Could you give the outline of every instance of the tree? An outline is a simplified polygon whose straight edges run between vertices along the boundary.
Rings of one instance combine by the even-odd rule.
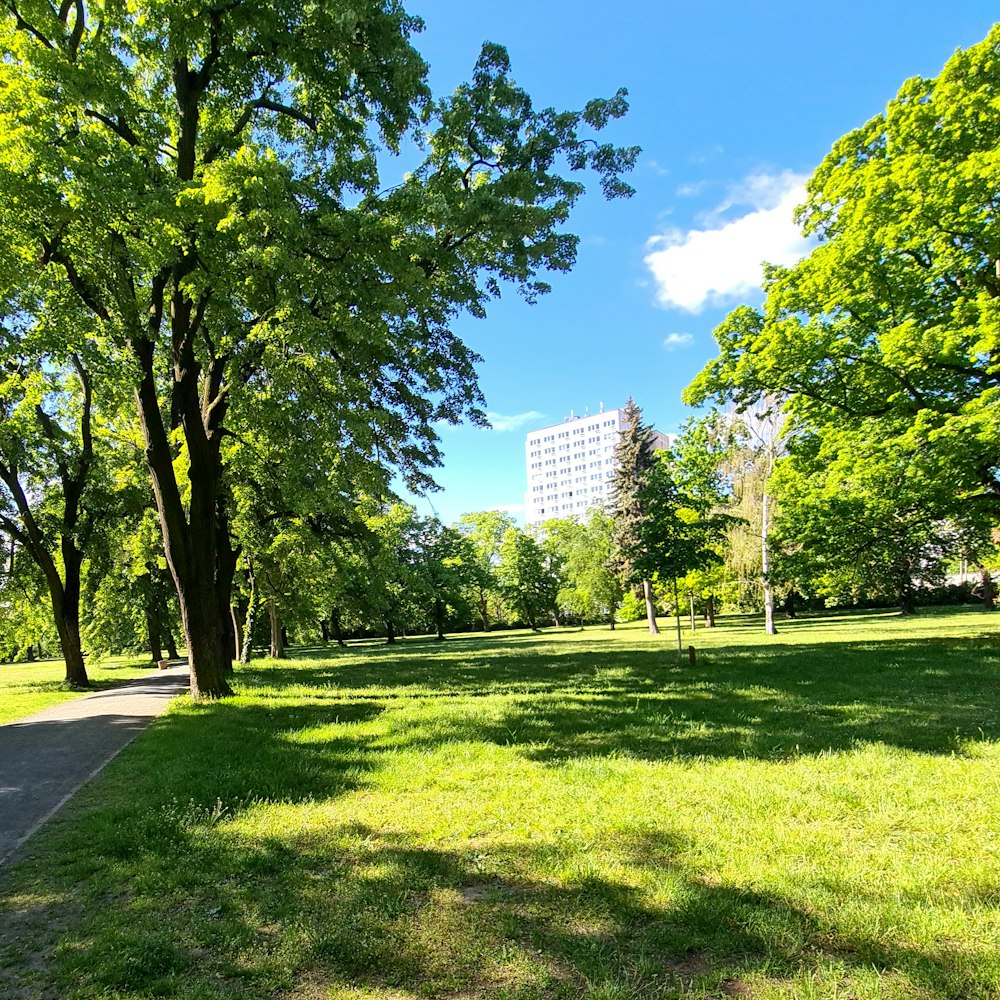
[[[615,452],[615,469],[611,484],[611,514],[614,525],[614,560],[621,578],[626,584],[642,586],[650,634],[658,634],[658,629],[649,576],[643,571],[643,561],[647,555],[642,531],[650,518],[644,507],[641,492],[643,483],[655,463],[652,430],[650,426],[642,424],[641,410],[630,397],[624,409],[623,423]]]
[[[944,559],[957,542],[956,519],[964,515],[950,483],[923,465],[921,452],[902,448],[894,437],[882,442],[876,432],[884,425],[880,420],[868,432],[830,429],[799,435],[791,456],[780,464],[774,483],[782,499],[781,539],[799,544],[812,553],[825,579],[825,586],[859,591],[870,596],[896,595],[902,615],[915,613],[918,584],[941,579]]]
[[[1000,417],[995,398],[1000,379],[1000,243],[997,238],[995,156],[1000,137],[1000,25],[981,43],[953,56],[936,79],[909,79],[883,113],[839,140],[807,184],[807,201],[797,215],[805,233],[819,241],[815,249],[794,267],[766,269],[766,301],[761,311],[744,306],[733,311],[715,332],[721,355],[704,369],[685,393],[686,401],[697,404],[712,396],[745,405],[767,394],[789,401],[793,415],[813,427],[878,425],[878,438],[895,438],[903,449],[919,446],[967,504],[1000,513]]]
[[[457,612],[468,611],[464,598],[469,589],[470,580],[478,567],[473,546],[469,538],[456,529],[442,524],[437,517],[424,519],[420,522],[416,539],[418,547],[414,556],[415,570],[432,602],[432,618],[437,640],[445,640],[446,619]]]
[[[515,524],[511,516],[499,511],[482,511],[463,514],[456,528],[469,539],[472,546],[472,560],[468,577],[474,602],[480,617],[483,631],[489,631],[491,623],[491,603],[495,605],[499,585],[496,574],[500,547],[505,532]]]
[[[238,555],[229,536],[229,489],[238,476],[225,446],[282,411],[318,420],[330,455],[350,448],[398,467],[411,486],[426,483],[425,469],[438,461],[434,421],[483,420],[472,354],[450,329],[461,310],[480,316],[503,280],[521,287],[529,298],[548,289],[538,272],[571,267],[577,240],[560,230],[583,185],[558,173],[593,168],[610,198],[629,193],[619,174],[633,165],[637,151],[593,142],[587,134],[626,112],[625,92],[575,112],[538,111],[510,78],[506,52],[486,44],[470,82],[444,101],[431,98],[424,64],[409,39],[422,26],[394,0],[363,0],[347,9],[335,0],[195,3],[143,0],[119,11],[82,0],[57,7],[28,0],[0,20],[0,176],[6,195],[0,214],[2,272],[38,270],[45,291],[29,319],[45,323],[51,302],[70,299],[93,316],[94,339],[116,366],[116,394],[134,400],[190,653],[194,697],[229,694],[231,590]],[[398,184],[380,175],[395,156],[402,169]],[[425,156],[415,164],[399,153],[415,144]]]
[[[534,630],[538,629],[538,621],[545,613],[551,613],[555,619],[560,583],[560,578],[553,565],[551,556],[547,556],[541,545],[528,533],[516,527],[510,527],[504,534],[500,548],[500,559],[497,572],[505,599],[512,609]]]
[[[20,316],[0,319],[0,354],[3,360],[3,380],[0,384],[0,528],[33,560],[43,577],[64,660],[66,684],[79,688],[89,687],[80,634],[80,604],[83,567],[87,546],[100,520],[100,485],[95,483],[94,415],[93,384],[88,365],[78,352],[62,356],[47,349],[42,338],[24,333]]]
[[[606,620],[614,630],[615,615],[622,598],[623,588],[613,563],[613,523],[603,509],[594,507],[585,521],[567,520],[551,520],[544,524],[545,535],[542,545],[556,555],[564,583],[558,595],[559,605],[578,617],[587,620]]]

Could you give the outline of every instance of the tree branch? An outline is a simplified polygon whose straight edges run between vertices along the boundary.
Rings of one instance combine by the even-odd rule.
[[[14,15],[17,29],[26,31],[50,49],[54,49],[55,45],[41,32],[23,18],[13,2],[8,2],[6,5],[7,9]]]
[[[87,108],[84,113],[88,117],[94,118],[102,123],[130,145],[135,146],[139,145],[139,138],[127,123],[119,115],[117,119],[113,119],[91,108]]]

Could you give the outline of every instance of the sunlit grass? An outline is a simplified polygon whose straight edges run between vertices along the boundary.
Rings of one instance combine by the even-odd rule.
[[[65,683],[65,664],[60,658],[29,663],[0,664],[0,725],[28,716],[56,704],[81,696],[84,692],[68,688]],[[147,658],[119,656],[87,662],[87,671],[94,690],[110,687],[149,673],[155,667]]]
[[[638,627],[411,642],[394,649],[371,644],[288,663],[264,661],[237,675],[238,698],[210,706],[180,701],[36,840],[30,857],[6,875],[8,898],[0,927],[0,989],[71,998],[332,998],[336,1000],[633,1000],[738,996],[872,1000],[993,998],[1000,989],[1000,718],[997,701],[1000,653],[988,615],[952,611],[912,619],[875,615],[791,622],[771,641],[740,619],[697,634],[698,666],[680,666],[671,634],[652,639]]]

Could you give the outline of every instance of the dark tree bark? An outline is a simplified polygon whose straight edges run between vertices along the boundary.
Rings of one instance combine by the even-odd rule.
[[[191,689],[194,699],[222,697],[233,694],[226,677],[231,665],[234,645],[230,613],[232,574],[235,568],[224,512],[220,446],[228,399],[224,382],[229,356],[216,351],[204,321],[212,290],[205,289],[192,302],[186,282],[198,266],[197,254],[182,246],[150,283],[148,306],[141,310],[146,325],[134,328],[127,340],[141,378],[135,389],[135,400],[162,531],[167,562],[176,586],[191,667]],[[199,104],[210,81],[213,60],[206,59],[200,70],[191,70],[186,56],[180,56],[173,65],[174,96],[178,112],[175,170],[178,182],[185,184],[194,180],[199,132]],[[174,470],[171,430],[183,431],[188,462],[189,487],[186,503]],[[168,372],[156,371],[157,343],[164,339],[163,326],[167,325],[172,363]],[[170,429],[165,423],[158,389],[163,375],[169,379]],[[200,337],[208,348],[206,367],[199,361],[194,345]],[[94,311],[108,319],[107,309],[97,303]]]
[[[441,642],[445,639],[444,626],[444,604],[439,597],[435,599],[435,620],[437,632],[436,639]]]
[[[709,594],[706,599],[705,608],[705,624],[706,628],[714,628],[716,624],[715,613],[715,603],[713,594]]]
[[[179,659],[179,655],[174,635],[171,629],[167,628],[165,635],[165,641],[167,649],[167,654],[169,659]]]
[[[784,603],[784,611],[788,619],[795,619],[797,614],[796,603],[797,594],[794,590],[790,590],[786,596]]]
[[[147,625],[147,636],[151,659],[155,663],[163,659],[162,650],[161,625],[156,597],[154,590],[151,573],[145,573],[139,580],[139,584],[144,596],[146,627]]]
[[[388,645],[395,644],[396,642],[394,623],[391,619],[387,619],[385,623],[387,636],[386,643]]]
[[[27,647],[25,656],[26,662],[32,663],[35,662],[35,657],[34,644],[32,643]]]
[[[917,610],[912,579],[908,568],[901,573],[899,583],[899,606],[901,615],[915,615]]]
[[[338,646],[342,647],[347,646],[343,636],[339,607],[334,607],[331,611],[330,621],[334,638]]]
[[[70,687],[83,688],[90,686],[83,658],[79,617],[82,566],[84,553],[77,540],[83,497],[92,460],[90,379],[82,365],[77,364],[84,396],[81,414],[81,452],[72,469],[60,456],[56,460],[62,491],[63,508],[58,543],[62,564],[61,574],[43,531],[35,517],[14,465],[0,459],[0,479],[8,489],[18,514],[18,522],[0,514],[0,526],[19,541],[41,571],[46,583],[65,664],[65,681]],[[54,445],[62,434],[51,417],[38,406],[38,419],[45,435]]]
[[[330,639],[330,634],[328,625],[326,621],[320,621],[321,636],[323,644],[328,644]]]

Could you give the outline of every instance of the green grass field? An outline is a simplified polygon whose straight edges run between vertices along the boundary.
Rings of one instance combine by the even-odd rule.
[[[79,697],[85,692],[70,689],[64,684],[65,666],[62,660],[46,660],[30,663],[0,664],[0,726],[64,701]],[[148,673],[156,668],[149,660],[133,657],[112,657],[96,662],[89,662],[87,666],[88,674],[95,690],[112,687]]]
[[[22,863],[1,873],[0,996],[120,1000],[157,997],[312,1000],[629,1000],[730,997],[843,1000],[984,999],[1000,996],[1000,645],[992,618],[969,611],[904,618],[877,614],[785,623],[774,641],[739,620],[697,634],[699,665],[679,667],[670,633],[653,640],[638,627],[411,642],[395,648],[366,645],[283,663],[263,660],[238,676],[238,698],[198,707],[182,699],[34,840]]]

